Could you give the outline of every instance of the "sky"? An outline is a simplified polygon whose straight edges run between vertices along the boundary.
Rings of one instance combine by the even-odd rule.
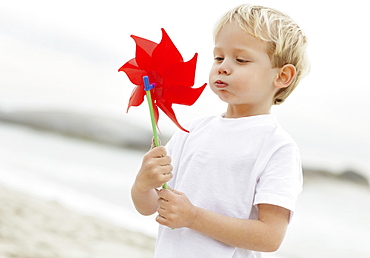
[[[208,83],[208,73],[213,61],[213,47],[212,30],[215,22],[224,12],[246,1],[177,1],[165,0],[119,1],[113,0],[97,1],[75,0],[56,1],[36,0],[0,1],[0,110],[23,108],[28,109],[66,109],[89,113],[99,113],[109,116],[121,117],[144,124],[148,122],[146,107],[133,108],[126,114],[127,103],[133,87],[123,72],[118,74],[117,69],[134,56],[135,46],[131,34],[159,42],[161,38],[161,27],[166,30],[186,61],[192,58],[195,52],[199,53],[195,87]],[[367,100],[370,92],[368,65],[370,54],[368,50],[367,35],[369,20],[366,8],[360,0],[342,1],[254,0],[249,3],[273,7],[291,16],[302,28],[309,40],[308,52],[311,62],[311,71],[284,104],[272,109],[280,121],[296,140],[306,161],[312,164],[326,163],[333,169],[343,169],[347,166],[370,170],[370,164],[363,164],[370,151],[370,104]],[[222,113],[227,107],[207,88],[195,105],[190,107],[174,106],[180,124],[197,116]],[[159,126],[163,132],[171,133],[177,128],[162,114]]]

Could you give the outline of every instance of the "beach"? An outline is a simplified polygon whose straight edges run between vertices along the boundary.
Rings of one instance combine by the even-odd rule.
[[[158,226],[154,216],[145,217],[138,214],[131,201],[130,190],[144,155],[150,145],[152,137],[147,103],[128,109],[132,91],[137,89],[126,75],[117,69],[135,56],[135,43],[129,35],[136,35],[160,43],[161,28],[165,28],[186,62],[198,52],[194,89],[206,83],[213,58],[212,51],[214,44],[212,34],[214,23],[222,13],[238,4],[236,0],[218,2],[212,6],[212,11],[205,12],[208,2],[142,1],[62,1],[0,1],[0,4],[0,191],[0,258],[123,258],[152,257]],[[275,106],[270,110],[298,144],[304,170],[304,189],[299,198],[283,244],[277,252],[264,254],[263,258],[370,258],[370,112],[370,102],[366,99],[370,92],[366,62],[369,56],[366,40],[354,41],[352,37],[343,37],[343,29],[351,28],[352,35],[363,35],[368,23],[366,8],[358,8],[353,12],[348,12],[348,5],[339,2],[333,12],[333,2],[321,1],[319,8],[310,1],[269,1],[272,6],[288,14],[299,23],[309,40],[308,54],[312,65],[309,76],[303,80],[283,105]],[[180,124],[205,116],[222,114],[226,107],[212,91],[208,86],[193,106],[174,105],[174,111]],[[160,110],[159,126],[162,144],[166,143],[177,127]],[[350,55],[351,64],[343,70],[343,52]],[[354,0],[350,6],[362,6],[363,2]]]
[[[143,217],[136,212],[130,199],[130,189],[145,150],[131,149],[88,139],[83,139],[52,130],[42,129],[10,122],[0,122],[0,258],[86,258],[90,257],[119,258],[153,257],[157,225],[153,216]],[[266,258],[366,258],[370,257],[369,241],[370,237],[370,188],[366,178],[351,172],[340,174],[317,170],[304,169],[304,190],[298,200],[296,209],[283,244],[277,252],[262,255]],[[73,123],[69,123],[69,128],[73,127]],[[93,125],[86,123],[86,128]]]
[[[100,219],[80,214],[62,206],[58,202],[46,201],[11,189],[0,184],[0,258],[7,258],[109,258],[115,258],[132,257],[143,258],[152,257],[155,242],[154,238],[140,233],[131,231]]]
[[[82,214],[66,207],[55,201],[49,201],[0,185],[0,258],[119,258],[146,258],[153,257],[155,238],[143,233],[135,232],[106,220]],[[298,212],[288,231],[286,239],[278,252],[270,254],[263,254],[267,258],[310,258],[314,257],[323,258],[346,257],[367,258],[370,253],[368,245],[370,225],[367,217],[370,207],[366,204],[359,205],[365,205],[367,213],[352,212],[353,220],[347,221],[345,211],[349,206],[358,207],[358,200],[351,204],[346,199],[342,200],[337,199],[338,202],[344,201],[346,205],[343,209],[344,213],[337,213],[336,205],[329,196],[323,197],[323,203],[329,204],[323,215],[317,214],[322,203],[318,202],[314,206],[311,188],[318,187],[317,195],[323,192],[331,179],[324,176],[307,176],[307,192],[303,193],[298,208]],[[350,188],[355,189],[356,185],[341,181],[334,182],[326,191],[331,191],[340,185],[344,190],[342,198]],[[368,195],[370,191],[365,187],[361,187],[362,193]],[[361,225],[358,221],[368,221],[368,224]]]

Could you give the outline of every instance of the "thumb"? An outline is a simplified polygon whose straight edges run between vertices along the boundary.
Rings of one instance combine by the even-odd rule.
[[[154,137],[152,139],[151,146],[150,150],[154,148],[154,147],[158,147],[159,146],[155,146],[155,142]],[[161,141],[162,140],[158,139],[159,141],[159,145],[161,145]]]
[[[168,189],[167,190],[171,191],[173,193],[180,195],[183,193],[181,192],[176,190],[168,186]]]

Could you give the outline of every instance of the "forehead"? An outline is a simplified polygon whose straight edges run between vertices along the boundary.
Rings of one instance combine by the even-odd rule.
[[[247,52],[263,53],[267,54],[268,45],[267,42],[255,37],[241,28],[236,23],[232,22],[228,22],[221,28],[215,37],[215,49],[231,49],[249,51]]]

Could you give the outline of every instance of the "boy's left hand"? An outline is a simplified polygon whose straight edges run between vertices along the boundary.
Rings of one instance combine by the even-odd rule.
[[[196,217],[198,211],[198,207],[194,206],[187,197],[184,193],[175,190],[169,187],[168,189],[162,189],[157,192],[159,198],[158,201],[158,215],[156,219],[159,224],[173,228],[189,227],[194,221]]]

